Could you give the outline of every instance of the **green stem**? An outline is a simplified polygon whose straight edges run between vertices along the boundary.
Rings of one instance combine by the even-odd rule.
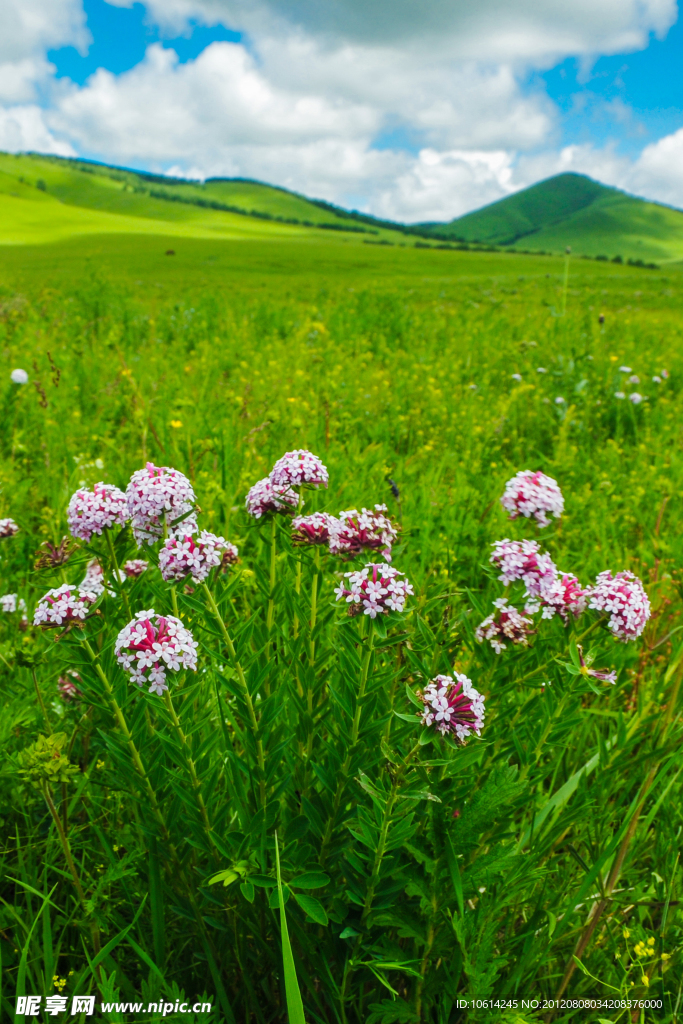
[[[179,612],[177,596],[177,590],[174,584],[171,588],[171,599],[172,603],[173,613],[176,618],[180,618]]]
[[[113,572],[116,590],[122,596],[128,620],[130,621],[132,617],[130,607],[128,595],[123,588],[123,582],[121,573],[116,556],[114,544],[111,533],[111,529],[107,527],[104,531],[111,561],[113,568]]]
[[[270,590],[267,617],[267,629],[269,636],[272,630],[274,618],[274,594],[276,582],[277,531],[277,522],[276,517],[273,513],[271,520],[271,547],[270,570]]]
[[[44,782],[41,787],[44,798],[55,825],[63,851],[65,859],[84,913],[88,916],[85,894],[71,853],[69,842],[50,792],[48,784]],[[95,920],[91,918],[90,925],[94,951],[96,956],[100,951],[100,939],[98,926]],[[96,969],[99,981],[100,977],[99,965]]]
[[[351,735],[351,741],[345,759],[338,775],[338,781],[333,803],[332,812],[328,818],[321,845],[319,860],[320,866],[324,864],[327,854],[327,848],[330,841],[345,788],[354,749],[358,741],[362,708],[362,702],[365,692],[373,649],[374,631],[370,622],[370,630],[366,648],[361,667],[361,674]]]
[[[52,735],[53,731],[38,683],[36,671],[34,666],[32,666],[31,671],[36,695],[41,708],[42,712],[47,728],[48,733]]]
[[[98,658],[87,639],[83,639],[81,643],[91,659],[94,668],[105,688],[110,705],[120,728],[124,735],[134,766],[144,783],[155,816],[162,830],[163,836],[168,837],[168,830],[159,806],[156,795],[143,764],[122,710],[115,698],[113,688],[99,662]]]
[[[201,786],[189,745],[174,707],[170,693],[167,689],[164,693],[164,702],[182,746],[191,780],[205,830],[214,854],[217,853],[212,834],[206,806],[201,791]]]
[[[221,632],[233,663],[247,708],[249,723],[256,747],[259,775],[259,793],[261,806],[265,808],[266,800],[265,763],[265,755],[262,741],[259,735],[259,724],[242,666],[238,660],[232,639],[223,620],[212,593],[206,583],[202,584],[211,611]]]

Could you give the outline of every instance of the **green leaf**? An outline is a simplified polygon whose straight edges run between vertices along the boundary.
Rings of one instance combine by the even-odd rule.
[[[212,876],[208,881],[209,886],[222,882],[226,887],[233,883],[239,876],[237,872],[232,869],[225,869]]]
[[[255,894],[254,886],[248,880],[240,885],[240,890],[245,899],[252,904],[254,902]]]
[[[294,898],[298,904],[312,920],[319,924],[326,926],[328,925],[328,917],[320,901],[314,897],[303,894],[293,893]]]
[[[348,939],[353,938],[362,933],[360,933],[351,927],[346,927],[340,934],[339,939]]]
[[[279,903],[285,990],[288,1018],[289,1024],[306,1024],[302,1000],[297,977],[287,926],[285,908],[281,878],[278,838],[275,831],[275,845],[277,884]]]
[[[257,886],[266,888],[275,887],[277,884],[276,880],[264,875],[256,874],[249,875],[249,881],[253,884]]]
[[[464,904],[462,884],[458,863],[450,836],[447,836],[446,851],[449,870],[453,884],[461,920],[464,916]]]
[[[405,688],[408,699],[412,703],[422,711],[424,710],[424,706],[423,702],[419,699],[413,690],[407,682]]]
[[[417,715],[413,714],[408,714],[400,713],[394,710],[394,715],[398,718],[411,724],[415,725],[419,724],[420,720]]]
[[[303,874],[290,881],[289,885],[293,887],[304,889],[312,889],[324,887],[331,881],[330,877],[325,873],[320,871],[311,871]]]

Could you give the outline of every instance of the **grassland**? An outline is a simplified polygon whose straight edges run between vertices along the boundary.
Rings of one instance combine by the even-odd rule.
[[[348,1023],[490,1021],[490,1011],[457,1012],[456,998],[554,996],[586,928],[593,892],[610,882],[612,896],[580,958],[597,982],[576,969],[566,991],[572,996],[661,997],[663,1010],[642,1012],[642,1020],[675,1020],[682,960],[680,722],[675,686],[680,648],[682,545],[676,512],[683,488],[680,427],[681,279],[677,275],[577,260],[571,266],[566,315],[561,317],[563,263],[559,259],[366,246],[358,238],[310,234],[224,240],[107,233],[0,249],[2,348],[0,514],[15,517],[23,532],[3,542],[2,588],[33,603],[60,575],[32,568],[38,544],[64,536],[67,498],[79,484],[105,479],[121,486],[147,459],[182,469],[195,485],[204,525],[238,543],[242,561],[223,605],[242,657],[277,696],[259,699],[264,741],[284,773],[277,820],[286,879],[315,867],[320,844],[296,801],[311,780],[293,745],[279,748],[285,721],[307,728],[296,703],[296,631],[311,613],[307,603],[291,605],[298,559],[280,531],[277,662],[263,662],[270,538],[243,514],[244,494],[284,450],[304,446],[318,453],[330,469],[330,490],[307,496],[308,506],[337,510],[386,501],[404,529],[393,560],[413,580],[417,596],[406,620],[389,632],[399,646],[375,654],[376,689],[358,768],[382,785],[387,776],[378,729],[386,730],[388,692],[402,714],[402,687],[422,665],[466,671],[487,698],[486,730],[444,781],[424,767],[437,800],[410,820],[417,832],[387,860],[383,910],[366,920],[369,946],[361,959],[408,965],[381,969],[398,996],[394,999],[368,967],[359,967],[342,1000]],[[144,709],[159,736],[171,726],[149,694],[141,702],[111,658],[111,641],[126,615],[106,594],[96,642],[153,777],[172,834],[193,836],[180,874],[146,819],[93,672],[70,637],[58,645],[3,615],[0,727],[6,758],[0,781],[5,832],[0,920],[4,1013],[14,991],[54,992],[53,977],[97,989],[83,952],[91,949],[91,928],[79,909],[41,793],[18,780],[15,760],[45,727],[31,672],[53,724],[73,736],[72,759],[81,773],[62,807],[102,944],[124,935],[101,962],[111,999],[209,994],[216,1020],[281,1020],[284,1005],[278,919],[263,891],[206,885],[216,865],[198,817],[175,787],[174,767],[184,762],[169,733],[162,753],[147,733]],[[472,630],[501,589],[486,567],[491,541],[529,532],[505,519],[497,501],[507,478],[526,467],[541,468],[561,482],[567,514],[540,538],[558,563],[588,581],[604,568],[634,570],[647,584],[655,613],[641,642],[625,645],[594,633],[595,665],[618,670],[618,684],[578,688],[566,668],[570,632],[557,621],[541,624],[531,646],[497,655],[473,641]],[[335,882],[315,892],[328,925],[313,922],[291,898],[287,910],[306,1009],[311,1021],[339,1021],[340,995],[325,975],[325,962],[344,975],[360,921],[347,885],[368,886],[352,835],[371,802],[352,789],[348,822],[339,827],[325,869]],[[244,841],[266,875],[274,871],[272,837],[248,847],[230,815],[259,813],[237,804],[226,734],[215,726],[221,707],[240,721],[240,696],[217,699],[223,660],[210,628],[203,632],[197,596],[178,594],[181,611],[202,638],[201,672],[182,708],[225,867]],[[313,683],[336,692],[356,673],[353,634],[340,626],[333,604],[334,565],[326,563],[320,581],[319,669]],[[321,702],[319,765],[349,749],[342,717],[336,727],[322,689],[315,691]],[[68,704],[54,686],[67,665],[78,668],[88,703]],[[130,600],[163,609],[170,599],[151,569]],[[462,874],[459,891],[438,842],[447,830]],[[392,758],[404,758],[410,725],[397,722]],[[75,580],[93,551],[80,548],[64,569]],[[325,783],[311,789],[312,809],[325,807]],[[128,534],[117,541],[119,559],[136,554]],[[464,753],[427,747],[435,764]],[[637,957],[634,943],[653,938],[654,955]],[[586,1011],[569,1007],[556,1020],[586,1020]],[[52,893],[38,930],[30,931],[43,897]],[[17,365],[30,374],[25,387],[8,380]],[[309,594],[312,563],[304,558],[302,594]],[[647,399],[637,405],[614,395],[636,390]],[[273,698],[286,715],[266,726]],[[541,1011],[519,1010],[519,1021],[541,1021]],[[431,885],[436,911],[420,910]]]

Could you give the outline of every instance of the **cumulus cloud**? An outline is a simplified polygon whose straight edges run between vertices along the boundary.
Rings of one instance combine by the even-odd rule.
[[[82,49],[86,47],[90,38],[86,28],[82,0],[0,0],[0,21],[2,28],[0,35],[0,63],[15,63],[29,57],[42,57],[48,48],[72,45]]]
[[[5,109],[0,106],[0,150],[13,152],[26,151],[34,151],[64,156],[77,156],[76,151],[68,142],[55,136],[46,125],[44,111],[36,105],[19,105]]]

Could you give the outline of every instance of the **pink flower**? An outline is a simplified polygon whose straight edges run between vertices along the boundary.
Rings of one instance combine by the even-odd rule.
[[[269,478],[264,478],[256,483],[249,491],[246,498],[246,510],[253,518],[258,519],[267,514],[289,514],[299,507],[300,498],[296,492],[286,485],[275,487]]]
[[[608,627],[616,638],[625,642],[635,639],[641,635],[651,614],[651,606],[641,581],[631,571],[622,571],[613,576],[610,570],[598,574],[595,586],[588,590],[588,607],[610,615]]]
[[[520,472],[507,482],[501,503],[508,513],[510,519],[517,519],[520,515],[527,518],[534,517],[541,528],[549,525],[548,512],[556,518],[560,518],[564,508],[563,496],[555,480],[540,472],[527,471]]]
[[[79,590],[85,591],[98,597],[105,591],[104,572],[102,567],[98,560],[95,558],[89,561],[86,567],[86,572],[85,576],[79,585]],[[110,596],[114,596],[112,591],[109,591]]]
[[[145,468],[137,471],[133,474],[126,491],[128,514],[132,524],[133,533],[139,548],[145,543],[152,544],[165,536],[176,536],[178,531],[183,535],[197,531],[196,516],[191,514],[196,500],[190,481],[181,472],[169,467],[157,467],[149,461]],[[184,516],[183,522],[172,525],[176,520]]]
[[[122,571],[128,578],[136,578],[142,575],[147,570],[149,562],[141,559],[132,559],[125,562],[122,567]]]
[[[0,539],[8,538],[14,535],[19,531],[19,527],[13,519],[9,518],[0,519]]]
[[[407,579],[401,579],[405,574],[390,566],[383,564],[368,563],[362,570],[345,573],[344,578],[349,581],[347,587],[342,581],[334,592],[338,601],[344,599],[350,605],[349,614],[353,616],[363,613],[373,619],[379,614],[387,614],[391,611],[403,612],[407,596],[413,594],[413,588]]]
[[[276,462],[270,475],[270,480],[275,487],[300,486],[305,485],[318,487],[319,485],[328,486],[329,475],[327,469],[319,458],[307,450],[302,449],[288,452]]]
[[[223,538],[204,530],[197,538],[189,534],[184,537],[168,538],[159,553],[159,567],[163,578],[168,581],[185,579],[188,575],[198,582],[203,582],[208,576],[212,569],[221,565],[225,554],[229,555],[230,559],[234,561],[237,556],[237,549]]]
[[[22,612],[26,612],[26,604],[23,598],[18,598],[18,594],[7,594],[0,597],[0,609],[5,613],[14,613],[18,610]]]
[[[489,641],[495,652],[499,654],[506,649],[508,642],[528,646],[529,636],[534,632],[532,620],[522,615],[514,606],[508,605],[507,599],[501,598],[494,602],[496,610],[493,614],[484,619],[475,632],[475,639],[480,643]]]
[[[63,699],[69,703],[77,700],[82,694],[80,690],[76,685],[74,680],[81,681],[78,673],[73,670],[67,670],[65,675],[58,677],[58,690]]]
[[[328,524],[330,554],[344,554],[355,555],[364,550],[380,550],[387,561],[391,561],[391,548],[398,536],[398,527],[389,517],[383,514],[388,511],[385,504],[376,504],[374,510],[363,508],[360,513],[355,509],[340,512],[338,520],[331,517]]]
[[[71,497],[67,511],[67,520],[71,534],[78,539],[89,542],[94,534],[101,535],[104,529],[109,529],[116,525],[124,526],[129,517],[126,496],[121,490],[113,485],[99,482],[91,490],[84,488],[77,490]]]
[[[292,539],[295,544],[328,544],[330,524],[335,518],[324,512],[316,512],[306,516],[296,516],[292,521]]]
[[[39,602],[34,614],[34,625],[57,626],[74,621],[79,622],[84,620],[91,604],[95,602],[97,595],[91,592],[81,590],[69,584],[64,584],[58,588],[50,590]]]
[[[483,696],[473,687],[470,679],[462,673],[455,673],[455,678],[449,675],[436,675],[419,695],[425,706],[421,721],[427,726],[432,726],[443,735],[451,734],[459,744],[464,744],[472,734],[479,735],[484,724],[485,709]]]
[[[493,543],[493,552],[489,560],[500,572],[498,579],[507,585],[519,580],[523,582],[529,595],[536,597],[540,592],[542,582],[553,580],[557,571],[553,561],[547,553],[541,551],[538,542],[526,540],[517,541],[506,539]]]
[[[196,655],[197,644],[189,630],[175,617],[158,615],[152,610],[139,612],[119,633],[115,645],[116,658],[138,686],[149,684],[149,691],[160,695],[169,688],[166,680],[168,671],[178,672],[183,669],[196,671],[197,660]]]
[[[587,591],[583,590],[578,580],[574,575],[558,572],[554,578],[542,581],[539,593],[540,604],[543,609],[542,618],[551,619],[557,613],[567,622],[571,614],[575,619],[587,609]],[[524,611],[532,611],[528,603]],[[538,610],[537,606],[533,611]]]

